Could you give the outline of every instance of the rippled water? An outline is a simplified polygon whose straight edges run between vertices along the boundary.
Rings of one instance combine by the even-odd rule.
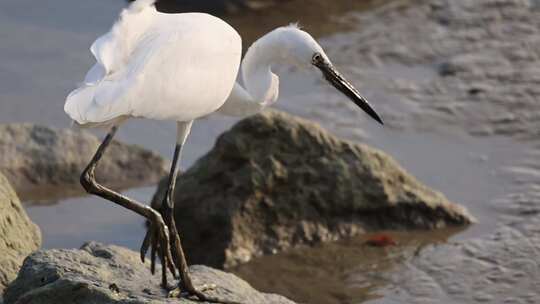
[[[433,133],[421,133],[392,128],[380,128],[358,111],[352,111],[343,98],[321,83],[317,74],[305,74],[283,67],[278,70],[284,79],[279,108],[317,121],[341,136],[378,147],[392,155],[410,172],[428,185],[445,193],[451,200],[464,204],[481,222],[456,235],[458,239],[486,234],[494,228],[497,213],[486,203],[505,192],[507,184],[499,169],[511,163],[526,146],[504,138],[472,138],[456,130]],[[0,4],[0,108],[0,123],[29,122],[67,128],[71,124],[62,110],[65,96],[83,76],[93,60],[87,48],[93,40],[108,29],[124,2],[105,0],[94,1],[52,0],[47,1],[3,0]],[[363,238],[322,245],[315,248],[304,248],[270,257],[265,257],[234,270],[262,290],[279,292],[298,300],[322,303],[340,303],[359,302],[380,297],[376,287],[385,283],[377,279],[377,271],[392,271],[392,266],[412,251],[419,250],[422,244],[445,241],[458,231],[440,231],[433,233],[399,233],[395,235],[402,245],[383,251],[363,246]],[[144,230],[142,219],[112,204],[93,197],[61,199],[55,205],[27,205],[29,216],[42,228],[45,248],[78,247],[87,239],[122,245],[135,249],[140,245]],[[308,31],[323,39],[323,44],[333,56],[339,56],[339,41],[348,37],[334,34],[350,31],[353,13],[366,8],[366,3],[376,6],[385,1],[340,1],[313,1],[310,6],[303,1],[287,1],[273,7],[225,16],[240,32],[248,43],[267,30],[293,21],[300,21]],[[374,72],[374,80],[354,78],[354,62],[342,62],[336,57],[336,64],[352,74],[354,83],[362,82],[363,92],[377,108],[391,115],[411,111],[412,105],[400,102],[399,97],[385,95],[379,82],[388,77],[422,80],[435,72],[432,67],[391,66]],[[172,152],[175,136],[175,123],[136,120],[124,125],[119,132],[119,139],[151,148],[168,157]],[[182,162],[183,167],[189,166],[213,145],[215,138],[237,120],[217,115],[195,122]],[[125,193],[142,201],[149,201],[155,187],[131,189]],[[272,274],[261,279],[257,274],[262,272]],[[325,37],[335,35],[329,41]]]

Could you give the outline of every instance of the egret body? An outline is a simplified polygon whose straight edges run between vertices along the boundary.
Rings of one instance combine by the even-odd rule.
[[[151,247],[151,268],[154,273],[156,255],[162,262],[162,285],[167,288],[167,268],[175,275],[179,269],[181,290],[206,301],[228,302],[208,296],[193,286],[187,270],[187,265],[173,215],[173,196],[182,149],[194,120],[215,112],[231,115],[243,116],[254,114],[271,105],[277,100],[279,92],[279,78],[271,69],[276,64],[290,64],[303,69],[318,68],[329,82],[378,122],[383,122],[366,100],[359,93],[333,66],[320,45],[307,33],[294,26],[281,27],[263,36],[249,48],[241,64],[241,39],[238,33],[224,21],[208,14],[196,13],[166,14],[156,11],[154,0],[137,0],[124,10],[110,31],[96,40],[90,48],[97,62],[89,71],[80,87],[68,95],[64,110],[78,125],[90,127],[99,126],[111,126],[110,130],[91,161],[81,176],[81,183],[88,192],[102,197],[142,215],[149,221],[150,225],[141,247],[141,257],[143,261],[147,252]],[[177,139],[165,199],[160,208],[156,210],[101,185],[95,179],[95,169],[119,126],[125,119],[136,117],[177,122]],[[235,81],[241,77],[241,83]]]

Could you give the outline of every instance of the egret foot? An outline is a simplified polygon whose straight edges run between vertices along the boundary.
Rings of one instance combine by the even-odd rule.
[[[204,292],[216,289],[218,287],[214,284],[204,284],[196,289],[191,279],[191,278],[183,249],[181,245],[180,236],[175,223],[173,215],[173,209],[169,208],[170,202],[166,198],[159,211],[167,226],[170,232],[170,247],[173,260],[178,270],[180,281],[178,287],[168,291],[168,297],[181,298],[195,298],[201,301],[214,303],[233,304],[240,304],[240,303],[223,299],[205,294]],[[151,229],[148,229],[147,235],[151,234]],[[165,284],[162,286],[167,289],[167,285]],[[155,261],[155,256],[150,257]]]
[[[168,227],[164,222],[161,216],[159,215],[160,221],[151,221],[140,250],[140,256],[143,263],[145,262],[145,256],[151,246],[151,273],[155,274],[155,263],[157,255],[159,255],[162,266],[162,287],[167,288],[167,269],[171,272],[174,278],[177,278],[175,262],[171,251],[170,233]]]

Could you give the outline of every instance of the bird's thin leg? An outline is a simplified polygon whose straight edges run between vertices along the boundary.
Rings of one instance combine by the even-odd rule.
[[[173,197],[179,170],[179,163],[181,158],[183,147],[191,129],[192,122],[178,122],[177,129],[177,143],[175,147],[170,173],[168,179],[165,197],[160,207],[160,211],[164,219],[170,230],[171,236],[171,248],[175,263],[179,269],[181,281],[181,288],[192,294],[196,294],[197,292],[188,273],[189,269],[181,243],[180,235],[174,219],[174,201]]]
[[[181,157],[183,146],[190,131],[192,122],[179,122],[178,125],[177,144],[176,144],[170,171],[168,178],[165,196],[159,210],[165,222],[169,228],[170,234],[171,250],[175,263],[178,268],[180,277],[180,290],[175,290],[171,291],[170,295],[181,295],[183,291],[189,295],[195,296],[202,301],[217,303],[234,304],[240,304],[237,302],[229,301],[214,297],[209,296],[205,294],[200,290],[196,289],[189,274],[189,269],[184,251],[183,250],[179,232],[174,219],[174,195],[176,183],[179,172],[179,164]],[[148,231],[146,237],[152,232]]]
[[[184,252],[182,247],[179,233],[174,218],[174,201],[173,197],[179,170],[178,162],[181,156],[183,144],[177,144],[175,148],[171,169],[168,180],[165,198],[161,206],[161,213],[164,219],[170,228],[171,236],[171,246],[173,255],[175,262],[179,269],[181,281],[181,285],[187,290],[190,289],[194,289],[191,279],[188,272],[188,267]]]
[[[202,300],[206,301],[210,299],[194,287],[193,283],[189,274],[189,269],[185,255],[182,246],[179,232],[174,219],[174,201],[173,197],[174,195],[177,177],[178,177],[179,169],[178,163],[181,157],[183,144],[176,144],[172,165],[168,180],[166,194],[160,210],[163,217],[170,230],[171,236],[171,249],[175,262],[179,269],[181,281],[180,284],[181,289],[188,293],[196,296]]]
[[[170,249],[169,232],[168,228],[165,224],[162,217],[157,211],[152,208],[105,187],[97,182],[95,176],[95,170],[99,162],[113,138],[117,130],[117,126],[113,126],[100,145],[92,159],[82,173],[80,179],[81,184],[87,192],[101,197],[130,210],[146,218],[150,223],[151,229],[155,238],[159,240],[159,244],[161,253],[161,258],[163,262],[163,277],[162,285],[167,286],[166,278],[167,266],[175,275],[175,270],[174,263]]]

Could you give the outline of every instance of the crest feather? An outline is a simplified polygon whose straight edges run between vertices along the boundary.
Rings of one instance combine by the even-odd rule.
[[[297,29],[301,30],[302,28],[300,24],[298,23],[300,22],[294,22],[290,23],[287,27],[295,29]]]

